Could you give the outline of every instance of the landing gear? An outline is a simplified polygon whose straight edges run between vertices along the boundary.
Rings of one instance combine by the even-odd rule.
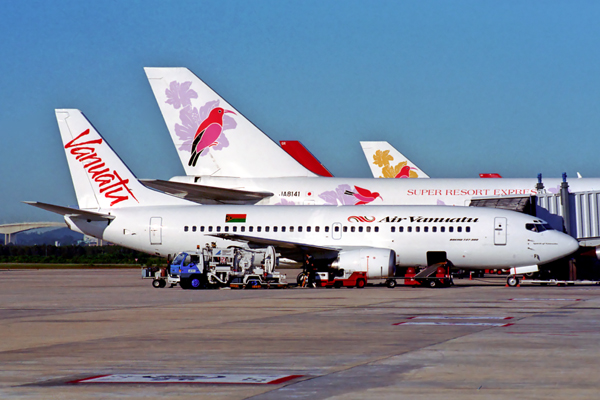
[[[510,275],[507,279],[507,285],[511,287],[515,287],[520,284],[518,283],[520,282],[518,278],[519,277],[513,276],[515,275]]]

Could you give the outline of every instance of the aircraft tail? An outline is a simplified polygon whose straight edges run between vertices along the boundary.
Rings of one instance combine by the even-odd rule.
[[[430,178],[420,169],[407,158],[386,141],[360,141],[362,148],[373,175],[376,178]]]
[[[301,165],[187,68],[150,68],[146,67],[145,71],[162,114],[186,174],[194,176],[259,177],[311,177],[316,175]]]
[[[81,112],[75,109],[57,109],[55,112],[76,194],[77,199],[80,209],[87,210],[109,209],[115,207],[126,207],[142,205],[174,205],[191,204],[187,201],[158,192],[143,186]]]

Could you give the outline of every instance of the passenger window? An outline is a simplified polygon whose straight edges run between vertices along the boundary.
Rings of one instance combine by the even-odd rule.
[[[424,232],[428,233],[426,232],[428,232],[428,228],[426,225],[424,228]]]
[[[262,231],[262,227],[260,226],[257,227],[257,232],[261,232]]]
[[[221,231],[221,227],[219,226],[217,226],[216,229],[217,232],[220,232]]]
[[[432,227],[432,231],[433,233],[437,232],[437,227],[435,226]]]
[[[270,231],[270,227],[268,226],[265,227],[265,232],[269,232]]]
[[[253,232],[253,226],[249,226],[248,229],[249,232]]]
[[[445,231],[445,227],[443,226],[441,227],[440,228],[440,232],[444,233]]]
[[[192,226],[192,232],[196,232],[197,228],[196,226]]]
[[[273,232],[277,232],[278,231],[278,227],[276,226],[273,227]]]
[[[208,229],[209,232],[212,232],[213,231],[213,227],[211,226],[209,226]]]
[[[420,227],[418,226],[416,227],[415,228],[415,232],[420,232]]]
[[[379,232],[379,227],[375,227],[374,230],[375,232]]]
[[[363,232],[363,228],[361,225],[358,229],[358,232]]]
[[[237,227],[235,226],[231,228],[233,229],[232,230],[233,232],[237,232]]]
[[[327,226],[324,228],[326,233],[330,232],[329,231],[329,226]]]
[[[315,226],[315,232],[319,233],[318,232],[320,231],[320,227],[319,226]]]
[[[457,227],[457,232],[462,232],[462,227],[460,226]]]
[[[404,228],[405,227],[401,226],[398,228],[398,232],[402,233],[403,231],[404,233]]]
[[[241,232],[245,232],[245,226],[242,226],[241,228]]]
[[[227,226],[225,226],[224,229],[225,232],[229,232],[229,227]]]
[[[334,229],[335,232],[339,232],[339,226],[335,226]]]
[[[355,232],[355,228],[356,229],[353,225],[351,228],[351,232]]]
[[[366,227],[366,232],[371,232],[371,227],[369,226],[370,227]]]
[[[394,233],[395,231],[395,227],[392,226],[391,229],[391,233]]]
[[[302,232],[302,226],[298,226],[297,232]]]
[[[468,226],[465,228],[467,233],[471,232],[470,231],[470,227]]]
[[[203,226],[200,227],[200,232],[204,232],[205,231],[205,227]]]
[[[306,232],[311,232],[311,227],[309,226],[306,227]]]
[[[411,233],[412,231],[412,227],[410,226],[408,227],[407,228],[407,232]]]
[[[453,232],[453,228],[451,225],[448,229],[448,230],[451,234]]]
[[[289,227],[289,232],[294,232],[294,227],[292,226]]]
[[[284,226],[281,227],[281,232],[286,232],[286,227]]]
[[[188,226],[184,226],[184,232],[188,232],[189,228]]]
[[[343,228],[343,232],[347,232],[348,228],[349,227],[345,226]]]

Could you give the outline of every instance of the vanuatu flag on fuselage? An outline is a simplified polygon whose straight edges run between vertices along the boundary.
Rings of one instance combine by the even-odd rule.
[[[246,214],[226,214],[225,222],[228,223],[245,223],[246,221]]]

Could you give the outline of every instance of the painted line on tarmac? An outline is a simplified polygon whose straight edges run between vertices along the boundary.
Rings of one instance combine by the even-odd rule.
[[[199,384],[267,384],[274,385],[283,383],[304,376],[302,375],[265,375],[243,374],[200,374],[196,375],[184,374],[109,374],[93,376],[68,382],[72,384],[88,383],[121,383],[152,384],[156,383],[163,384],[168,384],[179,383],[188,384],[192,383]]]
[[[464,319],[469,320],[509,320],[515,318],[508,316],[450,316],[447,315],[443,316],[414,316],[406,318],[410,320],[419,319],[431,319],[452,320],[462,320]]]
[[[508,300],[511,301],[582,301],[582,299],[576,298],[578,299],[560,298],[512,298]]]
[[[431,326],[476,326],[499,327],[505,327],[510,326],[515,324],[512,323],[504,323],[506,324],[498,323],[474,322],[439,322],[429,321],[425,322],[425,321],[421,322],[417,321],[409,321],[407,322],[403,322],[392,324],[397,326],[400,325],[417,325],[426,326],[424,325]]]

